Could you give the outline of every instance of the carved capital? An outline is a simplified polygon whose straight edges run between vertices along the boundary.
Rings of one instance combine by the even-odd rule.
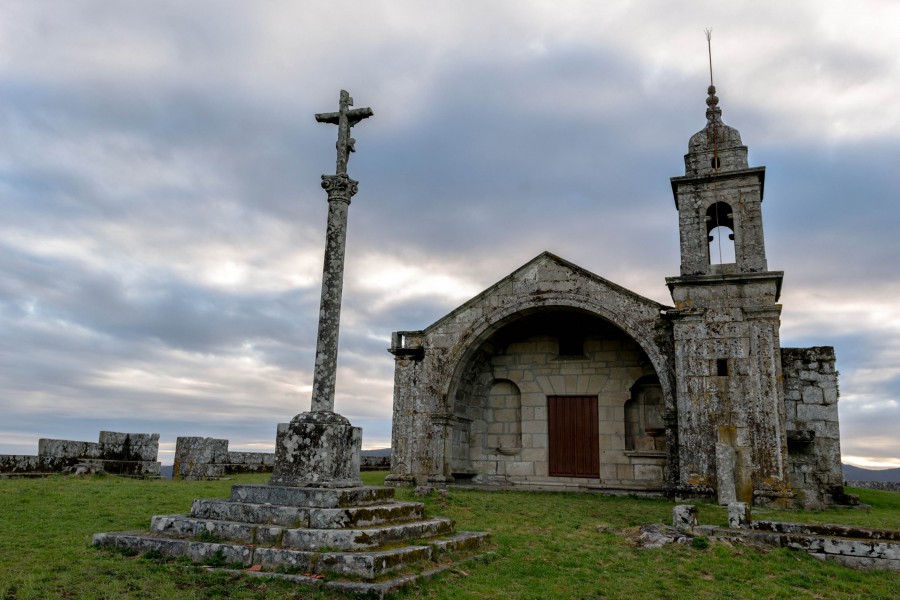
[[[349,203],[352,196],[356,194],[358,190],[358,182],[352,179],[347,174],[338,174],[334,175],[322,175],[321,187],[328,192],[328,201],[337,200]]]

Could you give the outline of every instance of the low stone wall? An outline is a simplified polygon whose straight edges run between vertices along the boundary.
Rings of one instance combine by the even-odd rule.
[[[228,450],[229,440],[206,437],[177,437],[173,473],[173,480],[201,480],[218,478],[233,474],[246,473],[273,473],[275,454],[258,452],[232,452]],[[390,470],[390,457],[370,456],[361,456],[360,461],[360,470]]]
[[[390,456],[360,456],[360,467],[362,471],[390,470],[391,464],[391,460]]]
[[[751,521],[749,504],[733,503],[729,505],[729,528],[696,525],[697,508],[689,505],[677,506],[673,511],[673,525],[680,530],[740,542],[751,541],[771,546],[805,551],[818,560],[831,561],[853,568],[866,569],[882,569],[900,571],[900,530],[876,529],[842,525],[826,525],[760,521]]]
[[[38,452],[37,456],[25,455],[0,455],[0,474],[15,475],[22,475],[67,472],[96,472],[101,471],[112,474],[140,477],[160,477],[161,465],[157,460],[159,444],[159,433],[125,433],[100,431],[98,443],[90,442],[53,439],[40,439],[38,443]]]
[[[200,480],[220,478],[227,475],[243,473],[264,473],[273,471],[274,463],[274,453],[250,452],[228,452],[228,440],[205,437],[177,437],[173,473],[173,480]]]
[[[863,481],[856,480],[852,481],[846,481],[845,485],[849,487],[880,490],[887,491],[900,492],[900,482],[889,482]]]

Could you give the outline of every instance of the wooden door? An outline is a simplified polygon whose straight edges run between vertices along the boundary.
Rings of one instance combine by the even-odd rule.
[[[548,396],[549,475],[554,476],[599,478],[599,445],[598,400],[597,396]]]

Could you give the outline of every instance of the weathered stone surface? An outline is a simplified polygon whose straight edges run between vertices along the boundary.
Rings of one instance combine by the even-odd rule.
[[[368,550],[404,540],[433,537],[450,533],[453,529],[453,521],[445,518],[433,518],[433,519],[397,524],[382,525],[360,529],[314,529],[302,528],[285,530],[282,542],[284,547],[310,550],[323,547],[328,547],[344,551]]]
[[[690,505],[678,505],[673,508],[672,519],[672,526],[679,531],[691,531],[698,523],[698,510],[696,506]]]
[[[196,562],[223,562],[236,567],[258,564],[264,569],[348,576],[369,580],[416,565],[418,571],[439,559],[443,562],[483,550],[489,542],[487,534],[472,532],[453,534],[453,521],[445,518],[424,519],[421,503],[396,503],[391,488],[305,488],[274,486],[234,486],[231,500],[194,500],[191,516],[161,515],[152,518],[150,533],[128,532],[94,535],[94,543],[100,546],[126,548],[139,552],[154,550],[170,556],[185,556]],[[340,506],[349,502],[370,503],[334,508],[312,508],[298,504]],[[240,499],[254,499],[262,502],[241,502]],[[327,525],[322,529],[308,524]]]
[[[248,452],[233,452],[228,450],[228,440],[205,437],[177,437],[173,471],[173,479],[190,480],[198,480],[219,478],[227,475],[252,472],[272,472],[274,464],[274,453]]]
[[[345,508],[314,508],[309,511],[309,527],[323,529],[359,527],[369,527],[391,522],[400,522],[424,519],[423,507],[421,503],[411,502],[395,502],[390,504],[383,504]]]
[[[335,413],[319,411],[299,414],[289,424],[279,424],[276,441],[275,464],[270,484],[288,486],[342,487],[358,487],[363,484],[359,476],[362,429],[352,427],[347,419]]]
[[[362,471],[385,470],[390,470],[391,462],[390,456],[360,456],[360,467]]]
[[[786,394],[786,427],[788,431],[789,462],[791,470],[791,485],[797,490],[804,505],[813,508],[844,501],[838,421],[838,384],[834,348],[822,346],[809,348],[782,348],[784,383]]]
[[[393,489],[371,486],[363,486],[355,488],[327,488],[250,485],[234,485],[231,498],[234,502],[243,502],[300,507],[333,508],[362,506],[380,504],[393,499]]]
[[[736,481],[737,455],[734,449],[729,445],[721,443],[716,443],[716,465],[718,478],[717,485],[718,504],[723,505],[730,505],[736,502],[737,498],[736,491]]]
[[[326,235],[326,241],[313,384],[311,412],[333,412],[343,279],[348,210],[352,196],[357,192],[358,184],[347,175],[347,166],[350,152],[354,151],[354,141],[350,136],[350,129],[360,121],[373,115],[371,108],[350,109],[354,101],[344,89],[340,91],[339,112],[316,114],[316,121],[338,125],[337,157],[335,175],[322,175],[322,187],[327,191],[329,207]]]
[[[733,502],[728,505],[728,523],[730,528],[750,528],[752,522],[750,505],[742,502]]]
[[[38,456],[0,455],[0,473],[54,473],[101,472],[138,477],[160,477],[161,466],[157,459],[159,434],[124,433],[100,431],[98,443],[77,441],[50,439],[40,439],[38,445]]]
[[[846,481],[846,485],[850,487],[883,490],[887,491],[900,492],[900,482],[882,482],[864,481],[853,480],[849,481]]]

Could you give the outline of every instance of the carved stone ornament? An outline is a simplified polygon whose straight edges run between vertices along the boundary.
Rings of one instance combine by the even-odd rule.
[[[358,181],[352,179],[346,174],[338,174],[334,175],[322,175],[321,187],[326,190],[329,196],[329,200],[346,198],[349,203],[350,198],[358,192]]]

